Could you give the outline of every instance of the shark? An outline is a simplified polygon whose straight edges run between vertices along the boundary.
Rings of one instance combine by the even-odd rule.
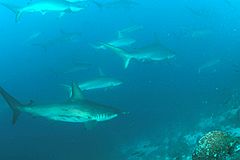
[[[125,34],[128,34],[133,32],[139,30],[143,29],[143,26],[139,25],[134,25],[120,30],[118,32],[118,36],[119,38],[124,37]]]
[[[111,77],[105,75],[101,68],[98,68],[99,76],[97,78],[86,81],[78,84],[81,89],[82,90],[84,91],[96,89],[106,89],[115,87],[123,84],[123,82],[121,80]],[[71,89],[70,85],[68,88]]]
[[[133,45],[136,41],[135,39],[127,37],[120,37],[122,38],[118,38],[114,40],[107,42],[107,44],[117,47],[124,47]],[[103,44],[100,43],[100,45],[94,45],[92,46],[96,49],[104,49],[104,50],[108,48]]]
[[[38,12],[44,15],[49,12],[55,12],[60,13],[60,17],[62,17],[65,13],[69,13],[78,12],[82,10],[86,7],[85,4],[86,3],[76,3],[70,2],[63,0],[42,0],[34,2],[29,2],[29,4],[25,6],[21,7],[11,4],[7,2],[0,2],[0,4],[4,6],[16,14],[16,19],[15,17],[16,22],[18,22],[23,14],[26,13],[34,13]]]
[[[133,59],[140,61],[161,61],[171,59],[175,57],[175,56],[174,52],[170,49],[162,45],[158,44],[158,43],[147,46],[140,48],[139,48],[134,51],[130,52],[118,47],[105,43],[104,46],[112,51],[120,57],[121,57],[124,62],[124,67],[125,69],[128,68],[130,61]]]
[[[117,32],[118,35],[117,38],[108,42],[105,42],[113,46],[118,47],[125,47],[132,46],[135,42],[136,44],[136,40],[126,35],[128,34],[141,29],[143,28],[142,26],[134,25],[135,26],[131,26],[127,28],[122,29],[118,31]],[[103,44],[99,44],[101,45],[91,45],[96,49],[105,49],[103,50],[107,49]]]
[[[102,88],[110,88],[118,86],[122,84],[123,82],[117,79],[109,77],[98,77],[98,78],[84,82],[79,84],[79,87],[83,90],[101,89]]]
[[[86,99],[83,95],[81,90],[76,83],[72,83],[72,95],[69,99],[64,102],[60,103],[45,104],[41,105],[37,105],[31,102],[31,103],[25,105],[21,103],[15,98],[9,94],[6,90],[0,87],[0,93],[7,103],[13,112],[13,116],[12,123],[15,124],[21,112],[25,112],[35,116],[43,117],[50,120],[57,121],[75,123],[84,123],[86,127],[90,126],[99,122],[110,120],[124,113],[120,111],[120,110],[110,106],[99,104],[95,102]]]
[[[101,77],[100,77],[90,80],[83,82],[78,84],[79,88],[83,91],[86,91],[98,89],[107,89],[119,86],[123,84],[123,82],[117,79],[109,77],[103,76]],[[69,85],[63,84],[61,85],[67,88],[65,89],[67,89],[69,93],[69,97],[73,96],[72,95],[72,87]]]

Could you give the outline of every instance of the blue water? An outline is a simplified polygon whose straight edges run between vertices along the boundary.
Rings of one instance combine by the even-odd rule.
[[[59,13],[47,13],[43,16],[39,13],[25,13],[17,24],[15,20],[15,14],[3,6],[0,7],[0,85],[5,88],[21,102],[26,103],[31,99],[36,103],[49,103],[67,100],[66,91],[59,85],[76,81],[85,81],[97,76],[99,66],[107,75],[123,80],[123,85],[107,90],[94,90],[83,93],[88,99],[115,107],[130,113],[105,122],[99,123],[96,127],[87,131],[81,123],[69,123],[53,121],[23,113],[22,112],[15,126],[11,124],[12,112],[2,98],[0,102],[0,159],[5,160],[51,160],[55,159],[62,160],[129,160],[129,155],[122,152],[124,146],[130,146],[144,139],[156,140],[161,147],[165,135],[172,136],[183,128],[188,128],[189,132],[195,129],[196,124],[203,115],[211,116],[225,109],[224,102],[231,96],[232,91],[239,88],[240,72],[239,40],[240,32],[240,3],[236,0],[204,0],[200,1],[188,0],[183,1],[173,0],[169,1],[152,0],[154,1],[138,0],[138,5],[131,7],[98,8],[95,4],[91,3],[83,10],[77,13],[68,13],[59,19]],[[142,62],[133,60],[127,69],[123,68],[122,59],[108,50],[96,50],[90,45],[100,42],[104,42],[117,38],[117,31],[135,25],[143,26],[143,29],[128,34],[137,41],[130,49],[144,46],[157,41],[174,51],[177,57],[169,61],[151,62]],[[46,51],[40,47],[31,45],[36,42],[43,42],[61,36],[61,30],[68,32],[78,32],[82,35],[72,42],[62,42],[49,47]],[[57,71],[77,61],[91,63],[93,68],[65,74]],[[198,72],[200,66],[209,61],[220,59],[220,62]],[[35,32],[41,32],[40,36],[28,41],[26,40]],[[10,3],[21,5],[26,5],[27,1],[19,0]],[[110,2],[108,1],[99,0],[99,2]],[[149,160],[145,157],[139,157],[143,159]]]

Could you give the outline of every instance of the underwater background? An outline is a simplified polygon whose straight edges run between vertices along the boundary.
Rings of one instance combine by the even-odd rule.
[[[116,78],[122,81],[121,85],[107,89],[100,89],[84,91],[85,98],[115,107],[130,113],[104,122],[100,122],[93,129],[87,130],[82,123],[71,123],[55,121],[22,113],[15,125],[11,125],[12,112],[2,98],[0,102],[0,160],[14,160],[18,159],[31,160],[77,160],[141,160],[190,159],[195,143],[205,133],[212,130],[219,129],[226,131],[234,130],[235,135],[240,135],[239,123],[240,117],[238,110],[240,103],[239,89],[240,85],[240,56],[239,51],[240,37],[240,3],[236,0],[186,0],[182,1],[174,0],[139,0],[131,6],[131,1],[119,0],[97,0],[102,4],[101,8],[90,0],[82,11],[75,13],[67,13],[60,18],[58,13],[24,13],[18,22],[15,21],[15,14],[4,6],[0,6],[0,85],[5,88],[15,97],[22,102],[28,103],[30,99],[37,103],[50,103],[68,100],[68,94],[62,84],[71,84],[71,82],[82,82],[99,76],[99,67],[105,75]],[[133,26],[139,26],[133,31],[128,31],[127,36],[137,40],[134,44],[123,49],[132,50],[153,43],[158,43],[167,47],[174,52],[175,58],[158,61],[146,60],[142,61],[132,60],[127,68],[123,68],[123,62],[120,57],[108,49],[96,49],[95,45],[108,42],[118,37],[118,31]],[[7,2],[24,6],[37,1],[12,0]],[[69,39],[63,36],[74,32],[74,37]],[[236,112],[227,115],[231,110],[237,108]]]

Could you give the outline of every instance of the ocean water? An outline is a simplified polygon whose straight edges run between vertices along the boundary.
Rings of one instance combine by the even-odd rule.
[[[22,8],[17,6],[27,7],[40,1],[17,0],[1,1],[0,8],[0,85],[19,101],[26,105],[32,99],[34,104],[44,104],[67,101],[69,96],[63,84],[67,84],[84,82],[101,76],[99,69],[105,75],[122,81],[121,86],[83,91],[84,96],[89,100],[117,108],[128,113],[109,120],[97,123],[95,127],[88,129],[81,123],[73,123],[57,121],[23,112],[18,117],[16,124],[12,125],[12,111],[2,97],[0,101],[0,160],[132,160],[145,160],[190,159],[198,139],[207,132],[214,130],[231,131],[235,135],[240,135],[239,128],[240,117],[238,111],[239,107],[240,71],[239,39],[240,33],[240,3],[236,0],[186,0],[182,1],[174,0],[132,0],[87,0],[83,2],[76,2],[76,6],[82,6],[83,10],[73,13],[68,8],[63,11],[45,11],[29,13],[23,13],[16,23],[16,14]],[[135,39],[135,44],[117,47],[133,54],[137,51],[145,51],[141,48],[155,43],[161,49],[166,47],[174,54],[174,58],[159,60],[153,60],[149,57],[141,60],[132,59],[129,65],[125,70],[122,58],[108,47],[104,49],[96,49],[97,45],[118,39],[119,30],[125,37]],[[47,0],[48,3],[58,2],[65,3],[61,0]],[[62,12],[67,12],[60,17]]]

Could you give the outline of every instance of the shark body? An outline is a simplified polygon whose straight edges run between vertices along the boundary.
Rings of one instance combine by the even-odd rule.
[[[30,3],[27,5],[23,7],[19,7],[8,3],[6,2],[0,2],[0,4],[1,4],[12,11],[16,14],[16,22],[18,22],[19,21],[21,16],[25,13],[34,13],[38,12],[44,15],[49,12],[56,12],[60,13],[60,17],[64,15],[65,13],[69,13],[78,12],[82,10],[85,6],[82,4],[69,2],[64,0],[41,0],[39,1]]]
[[[51,120],[58,121],[77,123],[83,123],[87,124],[90,123],[94,123],[102,121],[106,121],[112,119],[116,117],[121,113],[118,109],[108,106],[99,104],[85,99],[82,94],[80,88],[74,82],[72,85],[72,95],[68,101],[61,103],[50,104],[42,105],[35,105],[31,104],[25,105],[22,104],[13,97],[2,88],[0,86],[0,93],[6,101],[12,110],[13,112],[13,124],[17,123],[16,122],[17,118],[21,112],[26,112],[31,114],[31,115],[43,117]]]
[[[123,47],[130,46],[136,42],[136,40],[132,38],[126,37],[123,37],[107,42],[107,44],[117,47]],[[94,48],[99,49],[104,49],[104,50],[108,48],[103,44],[101,44],[97,46],[94,46]]]
[[[78,84],[78,85],[81,90],[84,91],[99,89],[107,89],[115,87],[121,85],[123,82],[117,79],[116,79],[109,77],[102,76],[97,78],[84,82]],[[71,97],[73,92],[72,91],[72,87],[69,85],[62,85],[67,89],[69,93],[69,97]]]
[[[88,81],[84,82],[79,84],[79,86],[81,89],[82,90],[88,90],[97,89],[106,88],[110,88],[121,85],[122,84],[122,80],[121,82],[120,80],[108,77],[101,77]]]
[[[141,29],[143,28],[142,26],[134,25],[135,26],[131,26],[127,28],[122,29],[118,31],[117,32],[117,36],[118,34],[117,38],[107,42],[103,42],[113,46],[118,47],[127,47],[132,46],[135,42],[136,44],[136,40],[130,37],[129,36],[128,34]],[[92,46],[96,49],[107,49],[104,44],[100,43],[100,45],[94,45]]]
[[[140,61],[160,61],[174,58],[175,56],[175,55],[172,50],[171,50],[168,48],[158,44],[155,44],[141,48],[134,50],[136,51],[130,52],[129,52],[125,50],[118,47],[113,46],[109,44],[103,44],[105,47],[111,50],[123,59],[124,63],[124,68],[126,69],[128,66],[131,60],[134,59]]]

